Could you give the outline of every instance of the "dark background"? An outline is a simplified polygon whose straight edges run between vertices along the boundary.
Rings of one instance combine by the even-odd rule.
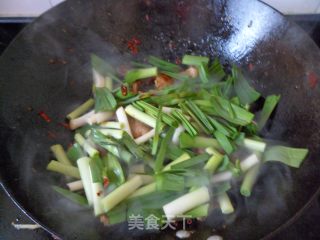
[[[16,230],[11,224],[12,222],[19,223],[33,223],[24,214],[10,199],[0,187],[0,240],[33,239],[53,239],[53,237],[42,229],[32,230]],[[303,239],[311,240],[316,239],[320,239],[320,197],[318,197],[306,210],[302,216],[298,218],[294,223],[274,237],[273,239],[279,240],[286,239],[294,240]],[[14,38],[31,19],[0,19],[0,55]],[[304,29],[317,44],[320,48],[320,15],[303,15],[299,16],[288,16],[290,20],[294,21]]]

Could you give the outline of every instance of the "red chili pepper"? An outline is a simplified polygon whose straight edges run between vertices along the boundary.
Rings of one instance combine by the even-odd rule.
[[[190,225],[192,224],[192,219],[187,219],[187,224]]]
[[[138,53],[139,49],[138,48],[139,45],[141,45],[141,40],[137,39],[139,38],[133,37],[131,38],[133,39],[128,40],[127,46],[129,50],[130,50],[133,55],[134,53],[134,55]]]
[[[43,111],[40,111],[38,114],[39,116],[47,122],[50,123],[51,121],[50,117]]]
[[[127,96],[128,90],[128,88],[126,86],[122,85],[121,86],[121,92],[123,96]]]
[[[318,83],[318,79],[317,75],[313,72],[310,72],[308,76],[308,81],[309,85],[312,89],[316,88],[316,87]]]
[[[176,58],[175,63],[179,65],[180,63],[181,65],[181,59],[180,58]]]
[[[61,122],[58,124],[66,129],[70,129],[69,124],[62,122]]]
[[[105,189],[109,184],[109,179],[106,177],[104,177],[103,180],[103,185]]]
[[[149,23],[150,19],[150,18],[148,14],[146,14],[145,17],[146,21],[148,21]]]

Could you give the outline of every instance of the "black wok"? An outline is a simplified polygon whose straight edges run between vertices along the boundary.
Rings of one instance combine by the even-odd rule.
[[[55,193],[49,186],[64,184],[64,178],[44,170],[50,158],[49,146],[61,141],[66,147],[73,137],[62,125],[65,115],[78,104],[87,99],[90,93],[92,83],[89,60],[92,52],[114,63],[127,63],[131,60],[141,60],[148,55],[155,55],[174,61],[186,53],[200,54],[213,57],[217,56],[226,64],[233,62],[241,66],[256,88],[265,95],[275,93],[283,96],[272,122],[262,132],[264,137],[286,142],[295,147],[306,147],[310,149],[310,154],[300,169],[290,169],[278,163],[265,164],[252,197],[244,199],[235,191],[230,193],[237,210],[232,216],[223,216],[218,210],[214,210],[207,221],[195,225],[196,232],[192,235],[192,239],[205,239],[213,233],[213,229],[227,239],[257,239],[270,236],[301,213],[303,209],[316,194],[320,185],[319,145],[320,141],[320,97],[316,79],[320,74],[320,51],[304,32],[273,9],[256,0],[232,0],[222,1],[194,0],[185,1],[119,0],[70,0],[48,12],[26,27],[0,58],[0,136],[1,156],[0,169],[1,183],[21,208],[49,231],[67,239],[174,239],[174,232],[167,231],[160,233],[129,231],[126,224],[104,227],[93,217],[91,211],[77,206]],[[134,37],[140,39],[139,54],[132,55],[126,44]],[[52,119],[49,123],[38,115],[43,111]]]

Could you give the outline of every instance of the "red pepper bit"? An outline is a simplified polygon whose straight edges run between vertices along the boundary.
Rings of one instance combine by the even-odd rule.
[[[50,117],[43,111],[41,111],[37,114],[48,123],[52,122],[51,121]]]
[[[139,50],[138,47],[140,44],[141,46],[141,42],[138,38],[134,37],[128,41],[127,46],[129,50],[130,50],[133,55],[137,54]]]
[[[317,76],[314,72],[310,72],[308,76],[308,80],[309,86],[313,89],[317,86],[318,82],[318,80]]]
[[[150,18],[148,14],[147,15],[146,13],[145,18],[148,23],[150,20]]]
[[[127,96],[128,90],[128,88],[126,86],[122,85],[121,86],[121,92],[123,96]]]
[[[66,129],[70,129],[69,124],[62,122],[61,122],[58,124]]]
[[[103,184],[104,188],[108,188],[107,187],[109,184],[109,179],[106,177],[104,177],[103,180]]]
[[[48,131],[47,134],[48,134],[48,138],[52,139],[56,139],[56,137],[57,137],[55,133],[51,131]]]
[[[187,219],[187,224],[190,225],[192,224],[192,219]]]
[[[248,68],[251,73],[254,69],[254,65],[251,63],[249,63]]]

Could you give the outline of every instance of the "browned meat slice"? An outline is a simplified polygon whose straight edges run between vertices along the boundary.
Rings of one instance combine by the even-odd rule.
[[[182,73],[192,78],[194,78],[198,77],[198,69],[195,67],[192,66],[190,67],[184,71]]]
[[[170,77],[164,74],[160,74],[156,77],[155,82],[156,89],[160,90],[164,88],[173,84],[173,79]]]
[[[151,130],[151,128],[143,123],[129,116],[128,117],[129,123],[132,134],[134,138],[135,138],[139,137],[145,134]]]

